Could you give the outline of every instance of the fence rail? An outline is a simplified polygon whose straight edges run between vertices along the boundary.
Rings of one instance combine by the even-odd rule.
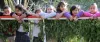
[[[0,19],[3,20],[14,20],[16,19],[10,16],[0,16]],[[40,20],[42,19],[35,16],[29,16],[26,18],[23,19],[26,20]],[[90,19],[90,17],[79,17],[81,18],[76,18],[79,19]],[[68,18],[64,17],[62,17],[58,19],[62,20],[66,20]],[[49,20],[56,20],[55,16],[54,18],[46,18]],[[100,20],[100,17],[97,17],[98,20]]]

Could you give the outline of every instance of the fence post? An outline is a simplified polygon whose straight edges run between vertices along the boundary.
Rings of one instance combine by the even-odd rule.
[[[43,32],[44,38],[44,42],[46,42],[46,37],[45,26],[45,20],[43,18]]]

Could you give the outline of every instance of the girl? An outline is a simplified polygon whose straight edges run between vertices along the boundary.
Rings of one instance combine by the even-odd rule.
[[[96,18],[96,17],[100,16],[100,12],[98,10],[97,5],[98,4],[95,3],[91,4],[91,5],[88,12],[84,12],[84,16],[92,18]]]
[[[8,30],[11,30],[7,32],[10,32],[10,31],[13,32],[10,36],[9,34],[5,34],[5,33],[4,34],[5,34],[5,36],[8,36],[7,39],[8,39],[8,42],[14,42],[14,31],[12,31],[12,27],[9,26],[9,29]],[[1,13],[0,15],[10,15],[11,12],[11,8],[9,6],[5,6],[3,10],[4,12]],[[12,25],[11,25],[12,26]],[[9,36],[8,35],[9,35]]]
[[[8,6],[4,6],[3,11],[4,12],[0,12],[0,16],[5,15],[10,15],[11,11],[11,8]]]
[[[44,13],[40,13],[40,16],[43,18],[50,18],[56,16],[55,9],[51,4],[50,7],[49,5],[46,9],[46,12]]]
[[[24,21],[22,19],[26,17],[27,17],[27,15],[26,11],[22,5],[16,5],[15,8],[15,12],[11,13],[11,16],[15,18],[18,22],[19,24],[20,22],[20,26],[16,32],[16,35],[15,42],[30,42],[29,35],[28,37],[28,32],[25,31],[21,23]]]
[[[42,12],[41,9],[36,10],[35,13],[36,14],[40,15],[41,18],[45,19],[46,18],[50,18],[56,16],[56,13],[54,12],[55,10],[53,6],[51,5],[46,8],[46,12]],[[37,20],[34,21],[35,25],[34,23],[33,35],[34,37],[33,42],[37,42],[35,41],[38,37],[38,33],[39,35],[40,30],[38,25],[36,25],[39,21],[40,20],[36,21]],[[41,41],[40,39],[38,42]]]
[[[77,18],[81,17],[83,15],[83,11],[81,9],[80,11],[80,6],[76,5],[74,7],[73,5],[70,9],[70,13],[68,14],[71,14],[72,18],[72,20],[77,20]]]
[[[43,42],[41,41],[43,40],[39,39],[38,35],[40,32],[40,28],[38,24],[39,22],[39,20],[34,20],[34,24],[33,31],[33,42]],[[35,9],[35,14],[32,15],[35,16],[40,17],[40,15],[39,14],[43,11],[41,9],[37,9],[36,11]]]
[[[56,20],[57,19],[58,19],[63,15],[64,15],[65,13],[67,18],[71,20],[71,15],[70,14],[66,14],[67,13],[66,6],[64,2],[59,2],[59,3],[56,10],[57,10]]]
[[[4,36],[7,36],[8,42],[14,42],[14,33],[11,34],[8,34],[8,32],[13,32],[13,31],[11,31],[12,29],[10,26],[8,26],[8,31],[3,31],[4,32]],[[4,8],[3,8],[3,12],[0,12],[0,16],[4,16],[4,15],[10,15],[11,12],[11,8],[9,6],[4,6]],[[0,42],[3,42],[3,41],[0,41]],[[11,29],[11,30],[10,29]],[[10,31],[9,30],[10,30]]]

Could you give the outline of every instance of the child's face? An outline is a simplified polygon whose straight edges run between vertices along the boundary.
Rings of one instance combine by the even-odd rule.
[[[35,13],[38,14],[42,13],[41,12],[41,10],[39,10]]]
[[[72,11],[73,16],[74,15],[77,15],[79,11],[79,9],[77,7],[76,9]]]
[[[4,8],[4,13],[9,14],[11,13],[11,9],[9,8],[5,9]]]
[[[18,8],[15,8],[15,12],[19,14],[22,14],[22,10],[21,12]]]
[[[60,5],[60,10],[63,11],[65,10],[65,6],[63,4],[61,7]]]
[[[90,7],[90,11],[91,13],[95,13],[97,10],[95,5],[91,5]]]
[[[49,13],[53,12],[53,9],[50,7],[47,8],[47,13]]]

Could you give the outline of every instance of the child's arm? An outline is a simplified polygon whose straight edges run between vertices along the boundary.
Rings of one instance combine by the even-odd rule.
[[[60,13],[57,13],[56,18],[57,19],[58,19],[67,11],[64,11]]]
[[[11,15],[6,13],[5,13],[2,15]]]
[[[42,15],[41,17],[44,18],[50,18],[56,16],[56,13],[54,12],[52,13],[44,13],[43,17]]]
[[[96,17],[100,17],[100,11],[99,13],[95,14]]]
[[[69,12],[65,12],[64,15],[67,19],[72,20],[73,20],[73,19],[70,13]]]
[[[14,12],[9,15],[12,16],[14,18],[20,23],[22,22],[19,17],[20,16],[17,16]]]
[[[10,16],[11,16],[17,20],[20,20],[18,16],[14,13],[11,13]]]
[[[84,11],[82,10],[78,12],[80,13],[77,14],[77,18],[78,18],[84,15]]]
[[[21,21],[22,19],[28,17],[28,14],[27,13],[23,13],[19,18],[20,18]]]
[[[33,14],[32,16],[40,17],[40,15],[38,14]]]
[[[88,12],[84,12],[84,16],[87,17],[91,17],[92,15]]]

